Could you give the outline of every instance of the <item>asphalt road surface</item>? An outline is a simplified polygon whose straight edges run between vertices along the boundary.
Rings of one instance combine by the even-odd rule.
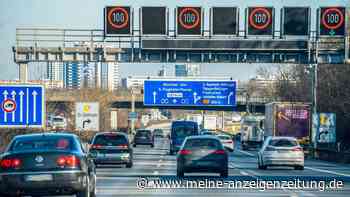
[[[264,170],[257,169],[256,155],[256,151],[243,151],[238,148],[232,153],[230,153],[229,166],[229,177],[225,179],[221,179],[217,174],[185,174],[185,179],[182,180],[202,182],[207,179],[209,181],[226,181],[227,184],[225,188],[205,188],[205,186],[200,188],[171,188],[163,185],[164,188],[149,188],[141,189],[137,187],[138,181],[148,179],[150,186],[154,186],[152,181],[156,180],[167,181],[171,184],[175,181],[179,181],[176,176],[176,163],[175,156],[168,155],[168,140],[164,138],[157,138],[154,149],[149,146],[137,146],[134,150],[134,166],[130,169],[124,168],[124,166],[98,166],[97,171],[97,197],[116,197],[121,196],[125,197],[146,196],[177,196],[181,197],[192,196],[243,196],[247,197],[254,196],[264,196],[268,197],[277,196],[288,196],[292,197],[303,196],[330,196],[334,197],[339,196],[350,196],[350,165],[346,164],[338,164],[324,161],[308,160],[305,161],[305,170],[301,171],[290,168],[275,167]],[[241,181],[243,185],[245,181],[253,181],[251,180],[280,181],[313,181],[318,184],[318,189],[288,189],[284,188],[276,189],[267,189],[263,190],[263,187],[250,189],[248,188],[233,188],[230,182],[237,181]],[[325,188],[329,182],[322,184],[314,181],[343,181],[343,188],[333,189]],[[324,191],[320,191],[323,187]]]

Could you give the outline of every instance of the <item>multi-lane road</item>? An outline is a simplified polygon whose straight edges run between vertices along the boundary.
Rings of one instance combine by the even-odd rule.
[[[223,181],[246,180],[270,180],[293,181],[297,180],[301,181],[324,180],[343,180],[344,188],[334,190],[325,188],[326,184],[319,184],[320,188],[315,190],[305,189],[279,189],[260,191],[263,189],[238,189],[228,188],[214,189],[216,188],[206,189],[202,188],[198,189],[181,188],[141,189],[137,188],[137,181],[141,181],[140,177],[148,178],[149,181],[156,180],[165,180],[172,181],[177,180],[176,175],[176,157],[168,154],[168,144],[167,139],[157,138],[156,145],[153,149],[148,146],[137,146],[134,150],[134,164],[133,168],[129,169],[123,167],[107,166],[97,168],[97,189],[98,197],[130,196],[234,196],[307,196],[350,196],[350,165],[332,163],[323,161],[305,160],[305,170],[301,171],[295,170],[291,168],[282,168],[278,167],[265,170],[261,170],[257,169],[256,156],[256,151],[242,151],[237,149],[232,153],[230,153],[229,172],[229,177]],[[206,180],[223,180],[215,174],[190,174],[184,179],[193,181]],[[326,191],[320,191],[323,187]]]

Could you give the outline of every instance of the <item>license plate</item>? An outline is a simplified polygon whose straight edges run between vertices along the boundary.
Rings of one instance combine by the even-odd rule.
[[[50,174],[46,174],[42,175],[29,175],[25,177],[26,181],[52,181],[53,179],[52,175]]]

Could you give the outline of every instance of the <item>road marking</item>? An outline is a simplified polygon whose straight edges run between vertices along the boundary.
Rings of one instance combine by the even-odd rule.
[[[350,174],[347,174],[335,172],[333,171],[320,169],[316,168],[309,167],[305,167],[303,168],[308,169],[314,171],[322,172],[332,174],[341,176],[345,176],[350,177]]]
[[[255,155],[251,153],[241,150],[236,150],[239,152],[250,156],[255,157]]]

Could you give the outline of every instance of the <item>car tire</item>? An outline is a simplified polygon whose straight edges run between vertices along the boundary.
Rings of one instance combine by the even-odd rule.
[[[136,147],[136,144],[133,144],[133,147]]]
[[[228,169],[226,169],[221,172],[220,173],[220,177],[225,178],[229,177],[228,176]]]
[[[132,168],[133,164],[133,162],[130,162],[126,164],[126,168]]]
[[[295,168],[294,166],[295,170],[304,170],[304,166],[295,166]]]
[[[174,151],[170,149],[169,154],[172,155],[174,154]]]
[[[180,169],[177,169],[177,177],[181,177],[180,178],[184,177],[184,171]]]
[[[154,144],[151,144],[151,148],[154,148]]]
[[[90,197],[90,193],[89,188],[90,183],[89,178],[85,177],[87,178],[87,182],[86,186],[82,191],[78,191],[76,194],[76,197]]]

